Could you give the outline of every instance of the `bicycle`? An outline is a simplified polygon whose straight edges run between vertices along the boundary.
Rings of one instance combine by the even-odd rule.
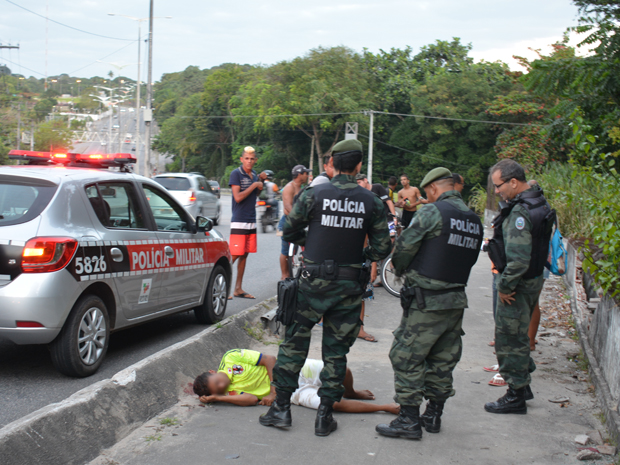
[[[387,292],[396,297],[400,297],[400,290],[404,284],[404,277],[397,277],[392,263],[392,252],[383,262],[381,266],[381,270],[380,274],[383,285]],[[394,240],[398,239],[403,229],[402,223],[399,221],[395,224],[396,234]],[[389,217],[398,218],[397,216],[391,215]]]

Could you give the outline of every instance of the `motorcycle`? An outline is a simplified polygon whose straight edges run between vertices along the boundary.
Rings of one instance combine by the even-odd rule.
[[[277,228],[279,217],[279,205],[276,200],[276,205],[271,204],[267,201],[259,199],[257,199],[256,208],[257,216],[261,225],[262,233],[267,233],[268,227],[271,226],[275,232]]]

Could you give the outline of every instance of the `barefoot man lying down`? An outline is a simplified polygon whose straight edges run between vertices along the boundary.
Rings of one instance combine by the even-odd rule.
[[[277,358],[256,351],[245,349],[234,349],[227,352],[222,359],[218,371],[211,370],[200,375],[194,380],[193,389],[203,403],[223,402],[241,406],[252,406],[257,404],[270,406],[275,398],[275,388],[271,385],[273,368]],[[398,404],[386,404],[382,405],[364,402],[360,400],[375,400],[374,394],[367,390],[356,391],[353,386],[353,377],[351,371],[347,368],[344,384],[345,392],[342,400],[334,404],[334,410],[350,413],[388,412],[396,415],[400,412]],[[299,375],[299,386],[290,399],[292,403],[317,410],[321,402],[317,391],[321,385],[319,377],[324,362],[308,358]]]

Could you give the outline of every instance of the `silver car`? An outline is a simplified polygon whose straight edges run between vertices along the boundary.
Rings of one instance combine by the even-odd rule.
[[[195,220],[160,184],[129,172],[61,166],[2,166],[0,170],[0,337],[7,338],[18,344],[50,344],[52,360],[57,369],[66,375],[81,377],[93,374],[101,364],[108,347],[110,332],[175,313],[192,309],[200,323],[210,324],[224,317],[231,278],[230,254],[227,242],[217,231],[211,229],[211,221],[200,216]],[[10,158],[34,161],[51,155],[38,152],[11,151]],[[129,153],[93,156],[112,158],[119,155],[135,160]],[[88,166],[85,161],[73,165]]]
[[[221,213],[221,206],[218,195],[212,189],[209,183],[203,176],[198,173],[168,173],[156,176],[153,179],[170,191],[171,195],[178,200],[193,217],[204,216],[212,220],[215,226],[219,224]]]

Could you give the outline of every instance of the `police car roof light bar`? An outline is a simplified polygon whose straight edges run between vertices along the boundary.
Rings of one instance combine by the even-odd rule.
[[[9,151],[9,159],[20,160],[25,161],[32,165],[46,165],[52,163],[67,165],[82,166],[87,165],[91,167],[106,167],[117,166],[126,171],[130,170],[124,166],[128,164],[135,164],[137,160],[135,156],[128,153],[98,154],[58,153],[37,151],[15,150]]]

